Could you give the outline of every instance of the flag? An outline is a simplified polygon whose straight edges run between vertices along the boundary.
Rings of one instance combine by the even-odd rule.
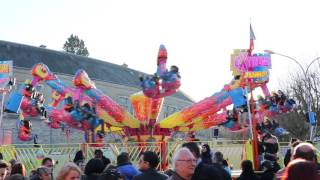
[[[250,23],[250,46],[248,52],[250,56],[251,54],[251,53],[254,48],[254,40],[256,39],[251,25]]]
[[[250,25],[250,40],[256,40],[253,30],[251,24]]]

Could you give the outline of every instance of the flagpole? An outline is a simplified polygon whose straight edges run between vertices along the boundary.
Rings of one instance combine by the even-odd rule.
[[[253,91],[252,82],[250,79],[249,84],[250,91],[251,97],[250,102],[251,116],[250,122],[251,128],[250,130],[252,134],[252,141],[253,159],[254,169],[257,171],[260,165],[258,158],[258,151],[257,136],[258,138],[257,132],[255,128],[257,123],[256,122],[255,115],[254,102]],[[255,37],[251,23],[251,17],[250,20],[250,45],[248,51],[248,56],[251,56],[254,48],[254,40],[256,39]]]

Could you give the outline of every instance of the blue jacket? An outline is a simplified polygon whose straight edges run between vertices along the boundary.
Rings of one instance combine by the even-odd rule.
[[[125,180],[132,180],[134,176],[141,174],[141,172],[136,169],[131,163],[126,163],[124,164],[118,165],[117,170],[118,168],[119,173],[125,177]]]

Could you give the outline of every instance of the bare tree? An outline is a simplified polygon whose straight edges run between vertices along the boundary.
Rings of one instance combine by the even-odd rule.
[[[299,72],[290,75],[288,79],[286,80],[285,91],[291,95],[296,101],[297,105],[297,109],[287,115],[278,118],[281,125],[285,128],[294,136],[303,139],[307,139],[308,135],[309,128],[308,119],[308,106],[306,96],[308,96],[312,111],[316,114],[316,119],[320,117],[320,111],[319,107],[320,101],[320,71],[316,67],[314,71],[309,71],[307,77],[303,74]],[[319,64],[316,66],[320,67]],[[316,136],[318,134],[318,130],[317,132]]]

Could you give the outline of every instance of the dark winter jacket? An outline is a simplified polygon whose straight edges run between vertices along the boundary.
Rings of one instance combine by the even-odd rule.
[[[160,173],[156,170],[152,168],[149,169],[145,171],[142,171],[141,170],[142,174],[140,174],[134,177],[133,180],[167,180],[168,178],[168,176],[164,174]]]
[[[260,180],[260,179],[256,174],[252,173],[248,174],[243,173],[240,175],[241,176],[236,179],[239,180]]]
[[[216,163],[211,164],[211,165],[200,162],[196,168],[195,171],[194,175],[192,176],[192,180],[227,180],[231,180],[231,177],[229,173],[220,165]]]

